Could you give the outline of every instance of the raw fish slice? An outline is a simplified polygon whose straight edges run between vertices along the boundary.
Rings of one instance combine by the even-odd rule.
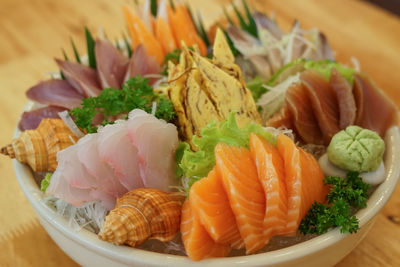
[[[282,234],[286,229],[287,219],[286,221],[287,213],[287,196],[285,180],[285,169],[283,160],[277,149],[263,138],[251,132],[250,139],[250,147],[252,158],[256,165],[259,180],[263,187],[266,199],[266,207],[263,225],[265,238],[268,241],[272,236]]]
[[[101,90],[96,71],[90,67],[69,61],[63,61],[58,59],[54,59],[62,72],[70,84],[80,93],[88,97],[96,96],[100,94]]]
[[[114,124],[105,126],[98,130],[98,148],[100,160],[107,163],[114,171],[114,175],[118,178],[122,185],[129,191],[137,188],[144,187],[139,171],[139,166],[137,160],[137,150],[129,141],[127,129],[127,121],[123,120],[119,120]]]
[[[344,129],[348,126],[354,124],[356,115],[356,106],[351,86],[344,76],[335,68],[331,68],[331,74],[329,83],[331,87],[335,92],[339,108],[339,126],[340,130]]]
[[[339,130],[339,108],[335,93],[323,75],[314,70],[306,70],[301,73],[300,78],[308,94],[313,110],[315,116],[317,120],[322,133],[325,145],[328,145],[334,134],[336,134]]]
[[[91,189],[96,187],[96,179],[90,175],[82,164],[79,160],[77,155],[78,149],[78,145],[73,145],[57,153],[57,160],[58,164],[56,172],[61,172],[64,177],[70,186],[75,188],[86,189]]]
[[[189,201],[185,201],[182,207],[181,218],[181,224],[180,228],[182,240],[187,254],[192,260],[196,261],[200,260],[204,258],[215,257],[224,257],[228,255],[230,251],[230,246],[222,245],[215,243],[197,217],[192,211]]]
[[[261,55],[265,54],[266,49],[262,46],[260,41],[245,31],[235,26],[230,26],[227,28],[227,32],[232,41],[237,49],[238,49],[240,53],[246,57],[248,57],[252,55]]]
[[[121,88],[121,86],[124,81],[124,77],[128,66],[129,60],[122,55],[121,53],[110,41],[106,40],[97,39],[95,45],[95,55],[97,66],[97,71],[100,82],[103,89],[108,88]]]
[[[161,73],[161,69],[156,59],[148,54],[145,47],[143,45],[139,45],[135,50],[132,56],[127,69],[124,80],[126,81],[130,78],[135,77],[139,75],[146,77],[146,75],[156,75],[157,77],[148,78],[150,85],[152,85],[161,78],[160,73]]]
[[[288,197],[288,207],[287,220],[286,231],[285,231],[287,235],[295,235],[303,215],[301,211],[304,200],[302,197],[302,192],[303,182],[300,163],[300,150],[298,149],[290,138],[284,135],[279,135],[277,139],[277,148],[284,161],[286,175],[285,179]]]
[[[291,30],[291,33],[292,37],[289,41],[288,45],[289,53],[287,57],[286,58],[284,63],[287,64],[298,58],[302,57],[303,53],[304,53],[306,48],[305,39],[301,31],[300,24],[297,20],[296,20]]]
[[[257,72],[264,80],[268,80],[272,75],[272,70],[268,60],[268,58],[267,56],[259,55],[250,55],[248,58],[248,59],[253,65]]]
[[[235,215],[240,234],[244,241],[246,250],[246,254],[250,254],[264,247],[266,241],[263,234],[263,224],[265,213],[265,197],[263,189],[258,179],[256,167],[251,158],[250,150],[231,146],[219,142],[215,149],[216,164],[218,172],[222,179],[224,188],[228,196],[230,204]]]
[[[320,55],[319,59],[321,60],[326,59],[334,60],[334,55],[332,50],[330,46],[326,36],[323,33],[319,32],[318,34],[319,46],[317,47],[318,51],[316,52]]]
[[[178,133],[175,125],[166,122],[158,119],[152,115],[136,109],[130,113],[127,127],[129,140],[138,151],[138,160],[140,172],[144,186],[158,189],[166,191],[171,191],[171,187],[178,184],[175,171],[175,151],[178,146]]]
[[[293,123],[296,131],[303,141],[307,143],[316,144],[323,144],[323,140],[321,131],[312,109],[311,102],[305,89],[303,85],[295,83],[288,90],[286,96],[286,103],[290,112],[293,118]]]
[[[52,105],[66,108],[71,109],[80,106],[82,99],[84,95],[79,93],[65,80],[59,80],[53,79],[51,80],[43,81],[30,88],[26,93],[26,96],[30,99],[42,104],[48,105]]]
[[[94,177],[95,177],[97,185],[96,189],[107,194],[108,195],[115,198],[122,196],[127,190],[119,181],[119,180],[115,178],[112,169],[108,165],[103,163],[100,159],[98,149],[97,147],[98,143],[98,134],[87,134],[77,142],[77,156],[79,160],[85,167],[88,173]]]
[[[324,202],[327,191],[327,188],[323,182],[324,175],[316,159],[310,154],[295,145],[293,141],[288,137],[282,134],[280,134],[277,139],[277,148],[284,161],[285,171],[285,178],[288,200],[287,224],[284,234],[289,235],[295,235],[301,221],[312,205],[315,201]]]
[[[68,182],[61,171],[58,171],[53,174],[51,179],[50,184],[46,191],[46,195],[52,195],[69,203],[75,206],[79,206],[86,202],[90,201],[94,201],[97,199],[91,195],[89,189],[85,189],[75,188],[68,184]]]
[[[363,74],[354,74],[354,93],[358,110],[355,124],[360,126],[378,132],[382,138],[386,131],[390,126],[398,124],[399,121],[398,116],[398,109],[391,99],[390,99],[372,82],[370,78]]]
[[[77,152],[77,146],[73,145],[61,151],[57,155],[58,166],[52,177],[49,186],[46,191],[46,194],[53,195],[66,201],[77,207],[87,201],[92,201],[97,200],[89,194],[91,190],[95,185],[95,179],[87,173],[85,169],[79,161],[76,154]]]
[[[308,188],[312,189],[312,198],[308,204],[310,206],[306,209],[306,213],[309,208],[315,201],[322,203],[326,202],[326,196],[329,191],[329,186],[325,185],[323,181],[325,176],[317,160],[312,154],[308,153],[301,148],[299,148],[301,152],[302,156],[302,169],[305,177],[309,177],[312,184]]]
[[[266,126],[275,127],[273,128],[285,127],[289,129],[293,129],[293,120],[292,115],[289,108],[287,104],[285,103],[280,109],[279,111],[275,113],[272,117],[268,119],[267,123],[266,121]]]
[[[37,109],[31,111],[27,111],[23,113],[20,120],[18,124],[18,128],[22,131],[33,129],[36,129],[40,123],[43,118],[59,118],[59,117],[58,113],[66,110],[65,108],[61,107],[52,106],[48,106],[43,108]]]
[[[281,40],[284,33],[282,31],[275,21],[274,21],[261,12],[255,11],[253,15],[253,17],[257,25],[257,28],[261,29],[265,29],[269,31],[277,40]]]
[[[241,248],[244,244],[239,232],[235,217],[230,206],[229,200],[224,190],[220,176],[215,169],[209,172],[208,176],[194,183],[190,190],[189,197],[189,201],[192,209],[200,220],[205,229],[215,242],[225,245],[231,245],[235,248]]]

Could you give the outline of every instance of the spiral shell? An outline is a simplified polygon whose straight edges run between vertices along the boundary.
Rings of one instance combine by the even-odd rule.
[[[182,199],[179,196],[156,189],[150,188],[138,188],[127,193],[117,200],[116,206],[107,216],[98,237],[105,241],[111,242],[117,245],[126,244],[133,247],[138,246],[148,239],[157,239],[164,242],[172,240],[179,230]]]
[[[2,148],[0,152],[5,155],[7,155],[11,158],[16,158],[19,162],[28,164],[35,172],[42,171],[54,171],[57,167],[57,160],[56,156],[59,151],[73,144],[77,141],[77,137],[73,134],[61,119],[51,118],[47,118],[42,120],[38,127],[33,130],[27,130],[22,132],[20,136],[12,141],[12,143]]]

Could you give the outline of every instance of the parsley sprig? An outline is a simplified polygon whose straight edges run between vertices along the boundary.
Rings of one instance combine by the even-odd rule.
[[[91,97],[83,99],[82,104],[80,108],[75,108],[69,112],[73,117],[76,124],[80,129],[86,132],[91,133],[97,132],[97,125],[93,124],[93,119],[100,114],[104,118],[100,125],[112,124],[116,119],[127,118],[127,114],[132,110],[138,108],[150,113],[152,110],[153,101],[157,103],[155,115],[158,119],[163,119],[168,122],[174,119],[175,115],[172,103],[164,96],[154,92],[152,87],[148,84],[148,79],[140,76],[137,76],[127,81],[123,86],[122,90],[109,88],[102,91],[98,97]]]
[[[364,183],[357,172],[348,172],[345,179],[340,177],[332,176],[327,177],[324,179],[324,183],[331,186],[331,190],[327,197],[327,204],[315,202],[310,209],[305,217],[302,221],[299,228],[300,232],[304,234],[322,234],[328,231],[329,228],[339,226],[342,233],[355,233],[359,228],[359,222],[356,216],[351,216],[351,207],[357,209],[366,207],[367,196],[367,192],[369,188],[368,184]]]

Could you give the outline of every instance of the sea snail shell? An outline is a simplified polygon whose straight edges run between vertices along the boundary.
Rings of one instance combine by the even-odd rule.
[[[179,230],[181,207],[182,201],[180,197],[176,196],[172,193],[167,193],[157,189],[149,188],[138,188],[127,193],[117,200],[116,206],[107,216],[98,237],[105,241],[111,242],[117,245],[125,244],[134,247],[139,245],[148,239],[157,239],[164,242],[172,240]]]
[[[56,156],[58,152],[73,144],[79,139],[73,134],[61,119],[51,118],[44,118],[35,130],[27,130],[21,133],[19,137],[13,140],[11,144],[1,148],[1,154],[7,155],[11,158],[16,158],[19,162],[28,164],[35,172],[40,171],[54,171],[57,167],[57,160]]]

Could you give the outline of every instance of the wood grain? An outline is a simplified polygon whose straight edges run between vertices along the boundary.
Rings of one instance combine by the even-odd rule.
[[[0,85],[2,96],[0,100],[0,119],[2,123],[0,135],[0,144],[6,144],[11,140],[12,134],[21,112],[26,102],[25,91],[40,80],[48,77],[46,73],[57,68],[52,58],[61,56],[61,46],[71,55],[69,40],[70,36],[74,39],[80,51],[84,51],[84,41],[83,26],[87,25],[94,32],[100,25],[111,39],[118,39],[125,30],[120,5],[132,2],[127,0],[90,0],[85,1],[77,0],[0,0]],[[253,0],[252,5],[269,13],[273,12],[279,23],[287,30],[297,17],[305,28],[317,27],[326,34],[340,62],[349,63],[352,55],[359,60],[362,70],[368,72],[378,85],[398,104],[400,100],[399,87],[400,83],[400,19],[365,2],[345,0],[328,1],[308,0],[301,1]],[[73,266],[77,265],[57,247],[38,223],[33,210],[19,188],[10,161],[4,157],[0,157],[0,168],[2,183],[0,190],[0,205],[2,212],[0,218],[0,266]],[[379,215],[371,231],[360,245],[337,266],[400,266],[400,187],[396,188],[395,194]],[[230,0],[190,0],[194,9],[201,9],[207,23],[221,14],[220,4],[229,4]]]

